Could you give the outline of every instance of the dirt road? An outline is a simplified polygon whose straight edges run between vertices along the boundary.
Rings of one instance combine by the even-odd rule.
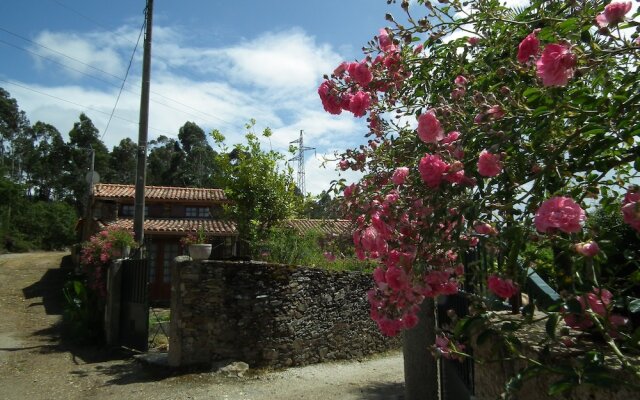
[[[61,341],[60,334],[62,303],[61,288],[66,272],[59,267],[66,253],[30,253],[18,255],[0,255],[0,305],[2,309],[0,320],[0,399],[154,399],[218,399],[231,400],[304,399],[308,400],[353,399],[399,399],[403,390],[403,371],[401,354],[394,353],[358,362],[330,363],[273,372],[253,372],[242,378],[229,378],[209,373],[189,373],[180,375],[146,367],[135,361],[128,354],[109,352],[100,349],[83,347]]]

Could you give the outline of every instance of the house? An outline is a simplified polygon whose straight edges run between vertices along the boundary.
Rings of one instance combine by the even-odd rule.
[[[186,250],[180,245],[180,239],[195,232],[202,227],[210,238],[213,245],[211,258],[222,259],[234,256],[235,252],[237,234],[235,224],[221,219],[223,205],[228,202],[222,189],[215,189],[170,187],[147,186],[145,190],[145,213],[144,230],[145,246],[150,263],[149,289],[151,301],[166,301],[170,299],[171,263],[176,256],[184,254]],[[102,227],[118,227],[133,231],[135,185],[111,184],[96,184],[93,189],[92,200],[92,218]]]
[[[352,231],[353,225],[351,221],[338,219],[334,220],[326,219],[290,219],[282,222],[284,226],[292,229],[301,234],[311,231],[314,231],[319,233],[326,237],[345,237],[350,239]]]

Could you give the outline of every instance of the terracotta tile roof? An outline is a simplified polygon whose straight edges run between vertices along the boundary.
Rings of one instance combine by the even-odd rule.
[[[291,227],[299,232],[304,233],[312,230],[316,230],[326,234],[346,235],[350,235],[352,231],[352,226],[349,220],[307,219],[292,219],[284,221],[285,226]]]
[[[152,200],[177,201],[196,201],[217,202],[226,201],[223,189],[192,188],[153,186],[145,186],[145,200]],[[108,200],[125,199],[134,199],[135,195],[135,185],[111,184],[96,184],[94,188],[94,195],[96,199]]]
[[[207,234],[214,236],[228,236],[237,234],[235,225],[233,222],[218,220],[190,219],[148,219],[144,221],[144,230],[146,234],[152,234],[156,233],[178,235],[184,235],[196,232],[200,226],[203,226]],[[106,226],[110,226],[122,228],[129,230],[133,230],[133,219],[121,218],[106,224]]]

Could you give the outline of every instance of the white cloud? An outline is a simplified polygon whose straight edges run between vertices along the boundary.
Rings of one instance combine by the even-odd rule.
[[[337,181],[340,179],[345,179],[347,185],[358,181],[362,178],[362,173],[351,171],[340,171],[336,169],[336,161],[324,162],[328,159],[331,160],[336,159],[331,152],[326,154],[318,154],[305,160],[306,190],[314,194],[318,194],[324,190],[329,190],[331,180]],[[323,168],[323,163],[325,164]]]
[[[61,70],[77,78],[80,73],[98,74],[97,68],[110,74],[123,77],[125,72],[125,65],[118,51],[118,41],[111,41],[106,37],[112,35],[101,36],[93,34],[88,37],[72,34],[43,31],[33,40],[40,45],[32,45],[32,51],[63,64],[74,68]],[[45,62],[36,56],[35,61],[41,65]],[[88,67],[90,65],[95,66],[95,68]],[[110,80],[114,77],[106,77]]]
[[[313,39],[300,30],[292,30],[287,32],[273,33],[268,33],[256,39],[225,50],[232,64],[230,75],[239,81],[275,90],[302,89],[313,87],[321,75],[331,70],[342,59],[326,45],[317,45]]]
[[[330,180],[338,177],[337,170],[320,168],[320,157],[355,146],[364,141],[366,120],[353,118],[350,113],[335,117],[323,111],[316,91],[323,74],[331,71],[343,58],[329,45],[317,42],[314,38],[298,28],[279,32],[266,32],[258,36],[222,46],[193,46],[180,30],[172,27],[158,26],[154,30],[149,131],[149,141],[160,135],[176,137],[179,129],[186,121],[194,121],[207,132],[215,128],[223,131],[229,144],[241,142],[245,133],[244,125],[252,118],[257,119],[256,132],[268,126],[274,131],[270,144],[275,150],[286,152],[289,142],[298,138],[300,129],[305,131],[305,145],[316,148],[316,154],[306,153],[307,190],[315,194],[328,188]],[[38,73],[50,79],[52,75],[65,73],[66,79],[46,85],[38,85],[22,82],[15,82],[30,89],[9,85],[5,85],[32,122],[39,120],[53,124],[65,137],[82,111],[89,116],[102,136],[118,93],[118,85],[99,87],[103,83],[91,81],[93,88],[86,85],[86,77],[40,59],[43,68]],[[38,43],[117,76],[123,75],[140,27],[123,26],[112,32],[71,33],[43,31],[36,37]],[[104,139],[105,144],[110,148],[127,136],[137,142],[139,109],[141,45],[126,86]],[[47,52],[47,56],[91,75],[106,76],[100,72],[54,52]],[[78,81],[78,85],[68,85],[69,79]],[[40,52],[44,49],[33,47]]]

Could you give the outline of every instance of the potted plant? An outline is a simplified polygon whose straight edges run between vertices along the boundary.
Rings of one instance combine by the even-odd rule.
[[[208,259],[210,255],[212,250],[212,245],[206,241],[208,241],[208,236],[205,231],[204,227],[200,226],[196,232],[192,233],[181,239],[182,246],[187,246],[190,257],[194,260],[197,261]]]
[[[107,240],[111,245],[111,254],[112,258],[128,258],[130,253],[131,248],[138,246],[134,239],[132,232],[122,228],[114,228],[108,230],[108,236]]]

